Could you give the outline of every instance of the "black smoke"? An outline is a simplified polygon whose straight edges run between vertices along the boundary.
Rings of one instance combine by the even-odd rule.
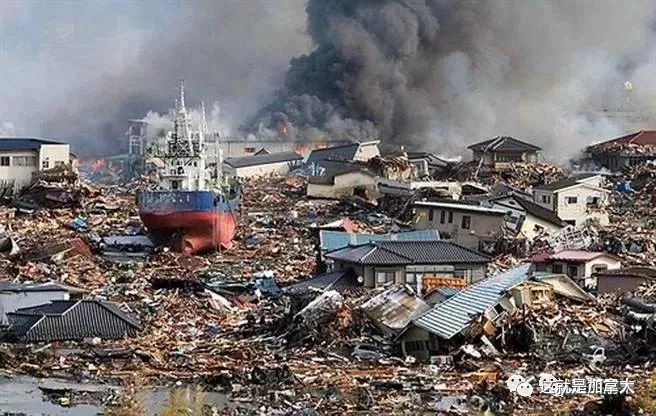
[[[392,143],[414,143],[430,150],[459,151],[467,144],[499,134],[514,135],[543,145],[553,151],[569,149],[572,140],[581,142],[610,137],[623,129],[598,110],[626,105],[624,82],[640,72],[652,55],[654,6],[645,3],[610,0],[591,3],[587,2],[526,0],[307,0],[308,31],[316,47],[312,52],[292,60],[282,88],[272,100],[242,126],[246,131],[280,136],[282,126],[289,129],[283,133],[299,138],[379,138]],[[652,81],[646,81],[642,89],[633,91],[632,105],[649,103]]]

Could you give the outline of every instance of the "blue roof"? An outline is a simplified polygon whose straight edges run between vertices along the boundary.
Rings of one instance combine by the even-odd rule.
[[[347,232],[320,230],[320,242],[322,251],[331,251],[346,247],[350,245],[362,245],[374,241],[393,240],[436,241],[440,239],[439,230],[432,230],[412,231],[389,234],[348,233]]]
[[[37,138],[25,137],[12,137],[10,138],[0,138],[0,150],[39,150],[42,144],[64,144],[66,143],[49,140]]]
[[[506,291],[529,278],[531,263],[526,263],[489,279],[477,283],[461,291],[444,302],[436,305],[427,313],[412,321],[414,325],[426,330],[444,339],[450,339],[469,326],[474,319],[496,304],[504,296]]]

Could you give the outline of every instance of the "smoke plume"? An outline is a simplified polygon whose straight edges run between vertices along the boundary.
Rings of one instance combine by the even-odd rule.
[[[312,52],[292,60],[283,85],[270,104],[262,108],[245,126],[251,131],[283,133],[298,137],[361,138],[378,135],[389,143],[413,145],[440,152],[459,152],[468,144],[497,135],[510,135],[542,145],[555,156],[595,140],[606,139],[622,132],[624,127],[600,110],[633,106],[642,110],[656,91],[653,75],[656,64],[652,48],[654,7],[648,2],[504,0],[500,1],[420,0],[308,0],[308,29],[315,46]],[[634,78],[636,88],[629,92],[624,87],[625,80]]]

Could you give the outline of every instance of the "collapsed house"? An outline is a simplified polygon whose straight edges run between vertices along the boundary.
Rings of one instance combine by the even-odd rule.
[[[8,319],[7,314],[14,312],[22,308],[32,307],[53,301],[60,300],[69,300],[71,296],[76,298],[87,292],[85,290],[79,289],[53,282],[40,284],[19,284],[6,281],[0,282],[0,324],[4,325],[8,324]]]
[[[10,327],[10,333],[13,338],[23,342],[44,342],[74,340],[82,340],[86,338],[115,339],[120,339],[128,335],[135,335],[140,329],[139,322],[114,304],[98,300],[56,300],[46,304],[26,308],[22,308],[7,314]]]
[[[519,237],[523,237],[531,240],[540,235],[557,233],[567,225],[556,213],[518,195],[512,194],[513,195],[499,197],[489,200],[493,208],[507,211],[505,218],[505,227]]]
[[[582,287],[592,288],[596,288],[597,284],[595,277],[596,274],[607,270],[617,269],[621,267],[621,261],[617,256],[603,252],[580,250],[564,250],[551,254],[543,253],[533,256],[532,261],[536,266],[536,271],[541,271],[566,274]]]
[[[324,176],[326,173],[326,161],[361,161],[365,162],[374,157],[380,155],[378,146],[380,142],[376,140],[367,142],[356,143],[352,143],[336,146],[315,149],[311,151],[305,163],[304,170],[310,176]]]
[[[313,175],[308,178],[306,194],[309,197],[331,199],[339,199],[345,197],[358,196],[368,200],[375,200],[377,196],[375,184],[375,174],[364,166],[360,164],[338,161],[323,161],[322,166],[321,175]]]
[[[303,157],[295,152],[283,152],[281,153],[264,153],[251,156],[235,157],[225,159],[223,166],[223,172],[224,176],[234,178],[247,178],[259,176],[276,175],[285,175],[303,164]]]
[[[656,160],[656,131],[650,130],[640,130],[640,131],[593,145],[588,147],[585,152],[588,158],[598,165],[603,167],[612,171],[617,171],[649,161]]]
[[[415,229],[437,229],[443,238],[448,238],[466,247],[486,252],[492,252],[497,239],[502,235],[506,211],[489,207],[453,202],[429,202],[419,201],[413,203],[415,218]]]
[[[578,302],[587,302],[594,299],[564,274],[555,274],[534,273],[531,263],[526,263],[486,280],[481,281],[447,297],[444,301],[437,303],[427,312],[414,318],[408,326],[396,337],[402,354],[414,356],[422,360],[428,360],[431,356],[447,353],[479,337],[484,349],[493,354],[498,354],[497,346],[506,341],[501,330],[511,324],[513,316],[527,308],[539,307],[553,303],[555,295],[563,296]]]

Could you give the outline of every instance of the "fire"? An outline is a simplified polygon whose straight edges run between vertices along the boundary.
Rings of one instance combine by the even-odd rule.
[[[106,160],[102,159],[95,159],[93,160],[92,160],[90,165],[91,169],[93,172],[97,172],[103,169],[107,166],[107,164]]]

